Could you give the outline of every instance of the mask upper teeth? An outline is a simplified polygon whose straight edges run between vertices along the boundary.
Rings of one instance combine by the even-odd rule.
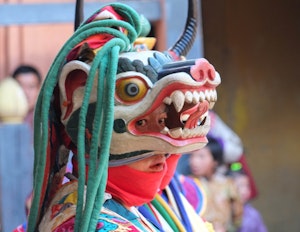
[[[199,102],[200,98],[200,94],[196,91],[194,91],[193,94],[193,103],[195,104]]]
[[[205,99],[205,94],[202,92],[200,92],[200,101],[204,101]]]
[[[182,91],[177,90],[173,92],[170,97],[171,97],[172,101],[173,104],[177,112],[180,112],[182,109],[184,105],[185,100],[185,96]]]
[[[172,99],[169,97],[165,97],[167,98],[164,98],[163,102],[168,105],[170,105],[172,103]]]
[[[205,100],[207,100],[210,104],[210,109],[214,105],[214,101],[218,100],[217,99],[217,94],[216,90],[207,90],[204,92],[200,91],[196,91],[190,92],[192,91],[186,91],[184,94],[181,90],[177,90],[173,92],[172,93],[169,97],[165,97],[163,101],[165,104],[169,105],[173,103],[174,107],[178,113],[179,112],[181,111],[183,107],[185,102],[188,103],[192,103],[196,104]]]
[[[193,101],[193,96],[192,92],[188,91],[185,93],[185,102],[190,103],[194,102]]]
[[[211,99],[211,95],[209,90],[206,90],[205,92],[205,96],[208,101],[212,100]]]

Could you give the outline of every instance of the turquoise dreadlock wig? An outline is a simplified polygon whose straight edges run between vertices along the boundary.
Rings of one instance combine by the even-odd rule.
[[[36,107],[34,127],[34,148],[35,152],[34,171],[34,196],[28,223],[28,231],[36,231],[42,216],[56,190],[61,186],[70,149],[75,152],[78,164],[78,190],[75,227],[75,231],[91,231],[95,228],[98,214],[102,206],[106,182],[113,123],[115,83],[119,53],[126,51],[132,51],[133,43],[143,30],[141,21],[145,20],[132,9],[126,5],[114,3],[100,9],[78,27],[74,33],[61,49],[50,68],[40,92]],[[71,102],[72,92],[77,90],[79,86],[81,99],[77,105]],[[89,64],[87,68],[83,65],[71,72],[66,76],[62,75],[67,68],[77,67],[78,62]],[[67,132],[65,124],[66,120],[75,125]],[[93,101],[92,116],[89,106]],[[67,90],[62,98],[62,88]],[[77,112],[70,117],[70,111]],[[62,84],[60,82],[62,78],[66,78]],[[61,110],[61,105],[65,106],[65,110]],[[87,177],[86,166],[88,166],[88,179]]]

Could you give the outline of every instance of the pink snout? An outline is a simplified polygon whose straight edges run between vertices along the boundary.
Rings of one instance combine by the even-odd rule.
[[[215,69],[206,59],[202,58],[198,59],[197,59],[194,66],[192,66],[190,72],[192,76],[196,81],[201,82],[206,80],[207,78],[211,80],[214,80],[215,76]]]

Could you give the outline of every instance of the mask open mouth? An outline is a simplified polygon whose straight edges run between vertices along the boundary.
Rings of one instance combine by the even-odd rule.
[[[185,141],[185,143],[195,142],[195,139],[199,139],[205,137],[209,129],[209,124],[208,112],[210,108],[212,108],[217,98],[217,95],[215,89],[207,90],[200,90],[195,88],[194,90],[176,90],[166,95],[158,97],[150,109],[146,113],[130,122],[128,128],[130,132],[136,135],[147,135],[161,138],[173,144]]]

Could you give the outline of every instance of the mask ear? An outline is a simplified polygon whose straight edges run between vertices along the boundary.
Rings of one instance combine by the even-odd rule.
[[[61,109],[61,121],[65,126],[73,112],[77,110],[81,107],[83,100],[86,82],[89,74],[90,69],[89,65],[81,61],[73,60],[64,65],[59,78],[60,105]],[[89,99],[92,100],[94,99]]]

